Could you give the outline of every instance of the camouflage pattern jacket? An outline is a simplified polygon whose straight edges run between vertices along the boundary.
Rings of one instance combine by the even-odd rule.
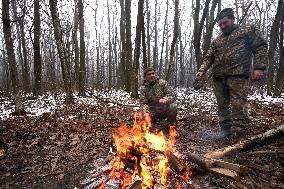
[[[267,44],[265,40],[262,36],[260,32],[254,25],[250,25],[242,26],[234,25],[233,31],[227,36],[223,35],[218,36],[215,40],[213,40],[200,68],[199,71],[206,72],[212,64],[213,66],[212,70],[214,78],[230,76],[242,76],[249,77],[251,73],[251,67],[252,59],[253,57],[253,69],[265,70],[268,59],[267,52]]]
[[[163,98],[167,100],[169,104],[175,102],[176,98],[176,93],[175,91],[165,80],[157,78],[155,82],[151,83],[150,83],[145,80],[143,82],[142,86],[141,86],[139,91],[140,95],[139,94],[140,99],[141,109],[142,113],[145,113],[153,111],[152,108],[156,106],[159,102],[159,99]]]

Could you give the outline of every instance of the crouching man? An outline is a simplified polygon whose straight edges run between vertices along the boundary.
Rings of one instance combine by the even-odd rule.
[[[141,110],[144,116],[150,116],[152,119],[152,129],[157,129],[157,131],[163,131],[165,135],[169,135],[169,125],[176,125],[177,109],[177,105],[175,104],[176,98],[176,93],[174,89],[164,80],[159,78],[156,74],[155,69],[150,67],[144,71],[144,80],[140,89],[140,100]],[[159,125],[157,122],[158,119],[167,119],[167,124]]]

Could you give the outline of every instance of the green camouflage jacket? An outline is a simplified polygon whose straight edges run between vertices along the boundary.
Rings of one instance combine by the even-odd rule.
[[[154,83],[150,83],[145,80],[144,80],[142,85],[139,90],[139,93],[141,108],[142,113],[146,113],[151,111],[152,107],[153,107],[159,103],[159,99],[163,98],[167,100],[170,104],[171,103],[175,102],[176,98],[176,93],[175,91],[165,80],[157,78],[155,82]]]
[[[200,68],[199,71],[206,72],[212,64],[213,66],[212,70],[213,74],[214,79],[215,78],[227,76],[244,76],[249,77],[251,72],[251,63],[253,57],[253,69],[265,70],[268,59],[267,52],[267,44],[265,40],[258,29],[253,25],[248,25],[242,26],[234,25],[234,29],[230,35],[226,36],[222,34],[213,40]]]

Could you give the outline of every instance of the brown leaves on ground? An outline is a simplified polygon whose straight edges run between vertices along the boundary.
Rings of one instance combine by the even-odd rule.
[[[7,156],[0,160],[0,178],[1,188],[40,188],[38,189],[71,188],[78,187],[80,180],[85,177],[93,161],[99,158],[105,158],[112,143],[112,128],[118,127],[121,121],[126,121],[131,125],[133,114],[133,109],[126,106],[120,105],[110,107],[107,103],[98,103],[94,106],[87,103],[76,103],[76,104],[57,110],[52,113],[46,113],[39,117],[16,117],[0,121],[1,128],[1,138],[7,143],[9,148]],[[195,173],[194,182],[205,188],[259,188],[259,186],[265,186],[261,188],[283,188],[283,182],[280,178],[284,178],[283,171],[283,141],[277,141],[276,143],[256,149],[252,151],[240,154],[225,161],[246,165],[250,170],[249,175],[240,181],[235,181],[225,178],[205,174]],[[179,112],[178,130],[177,147],[180,153],[193,152],[203,156],[207,151],[220,148],[234,143],[237,141],[219,141],[215,139],[219,131],[217,124],[217,117],[209,111],[203,111],[199,109],[197,104],[190,107]],[[254,123],[248,130],[252,135],[261,133],[284,123],[283,107],[272,104],[265,105],[258,102],[250,102],[249,111]]]

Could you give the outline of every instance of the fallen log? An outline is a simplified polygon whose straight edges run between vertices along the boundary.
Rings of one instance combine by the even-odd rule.
[[[273,129],[272,129],[264,133],[257,135],[254,136],[247,139],[243,140],[236,144],[231,146],[225,147],[215,151],[208,152],[205,156],[207,158],[213,158],[218,159],[228,155],[231,155],[237,152],[242,152],[250,150],[256,147],[258,147],[269,144],[273,142],[278,139],[282,138],[284,135],[284,125],[281,126],[277,128]]]
[[[236,180],[240,178],[242,176],[247,174],[247,168],[243,166],[236,164],[231,163],[219,160],[200,157],[196,155],[191,153],[188,153],[184,155],[187,157],[187,160],[199,166],[203,171],[212,173],[236,179]]]

